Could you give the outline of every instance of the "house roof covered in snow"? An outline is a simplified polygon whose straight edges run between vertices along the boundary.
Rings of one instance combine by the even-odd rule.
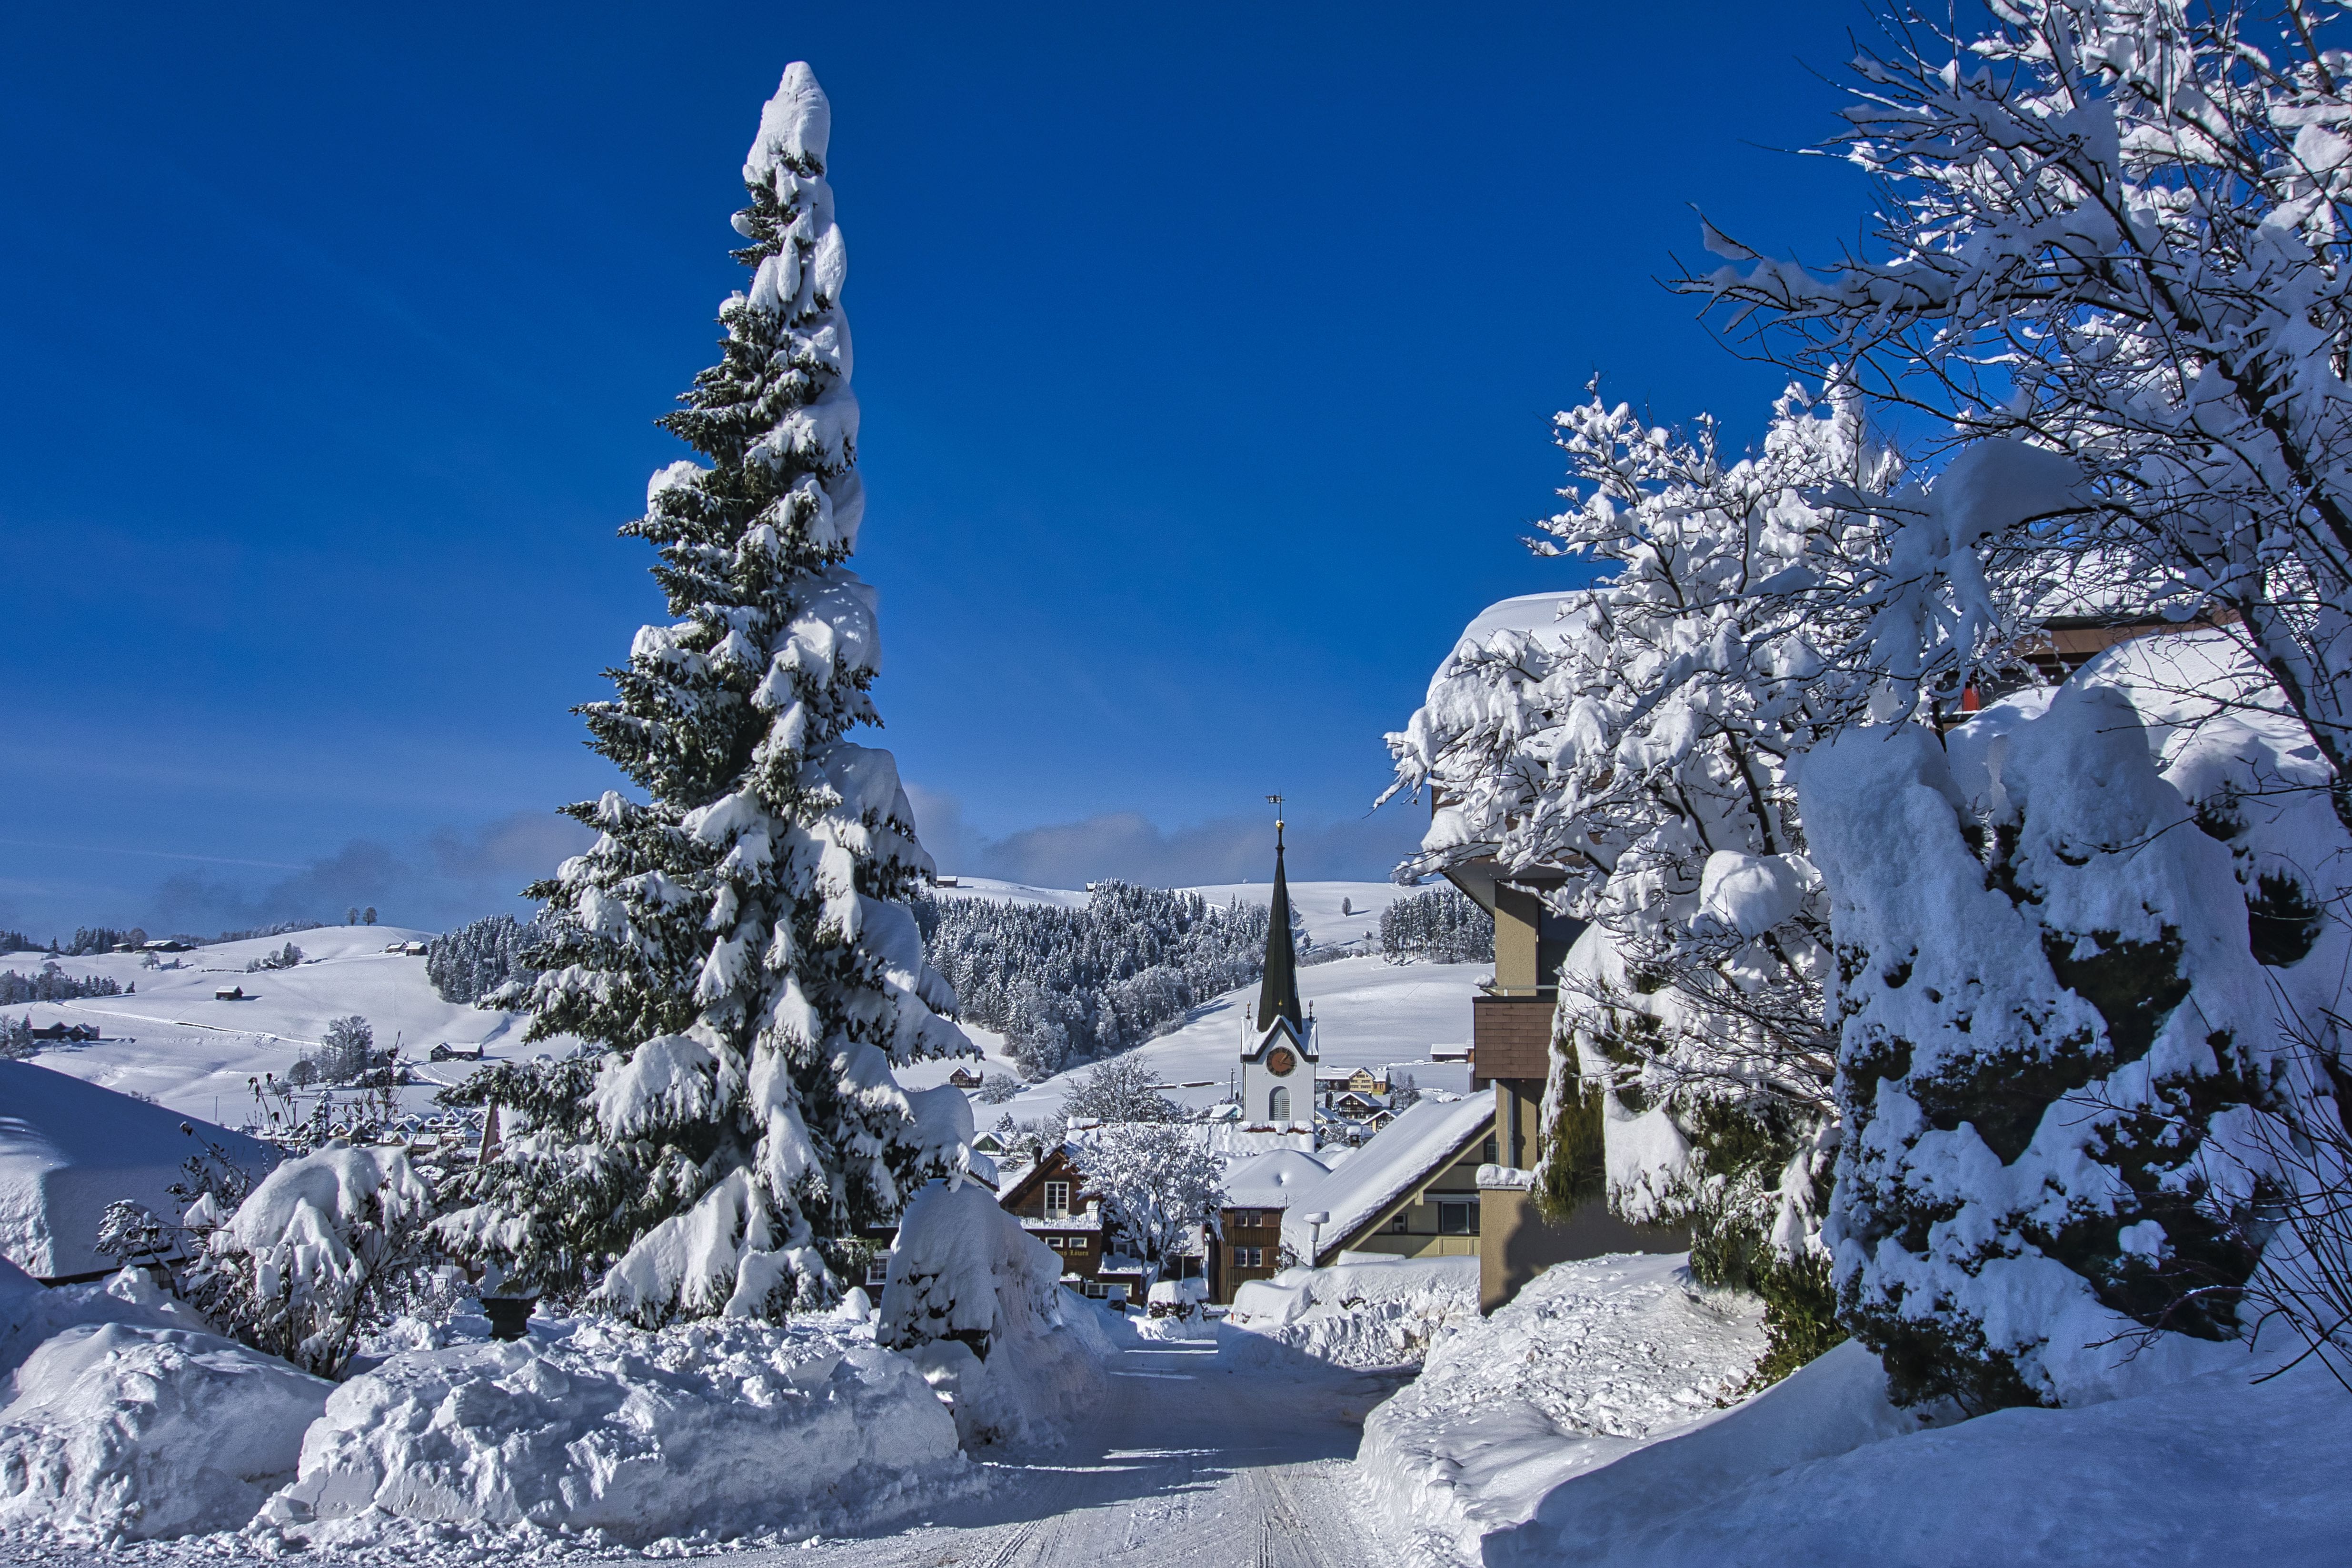
[[[1461,1155],[1465,1148],[1490,1130],[1494,1114],[1493,1097],[1482,1094],[1458,1100],[1424,1099],[1403,1112],[1321,1182],[1294,1195],[1287,1205],[1283,1239],[1304,1258],[1319,1239],[1322,1253],[1335,1254],[1348,1245],[1360,1230]],[[1300,1216],[1307,1212],[1328,1212],[1330,1216],[1316,1235]]]
[[[1283,1208],[1292,1202],[1296,1194],[1311,1188],[1329,1176],[1329,1167],[1314,1156],[1296,1149],[1278,1149],[1238,1162],[1228,1170],[1225,1184],[1225,1206],[1257,1208]]]
[[[117,1265],[94,1246],[104,1210],[114,1200],[133,1199],[166,1219],[179,1209],[168,1188],[183,1178],[183,1164],[212,1145],[258,1176],[278,1163],[278,1151],[257,1140],[28,1062],[0,1061],[0,1254],[37,1279],[52,1280],[96,1275]]]

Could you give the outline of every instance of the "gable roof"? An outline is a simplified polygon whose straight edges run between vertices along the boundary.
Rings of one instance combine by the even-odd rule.
[[[1349,1246],[1432,1176],[1457,1159],[1470,1144],[1490,1131],[1495,1112],[1492,1095],[1478,1094],[1448,1101],[1428,1097],[1402,1113],[1321,1182],[1291,1198],[1283,1226],[1284,1240],[1304,1258],[1318,1237],[1298,1216],[1307,1212],[1328,1212],[1331,1219],[1320,1227],[1318,1263]]]

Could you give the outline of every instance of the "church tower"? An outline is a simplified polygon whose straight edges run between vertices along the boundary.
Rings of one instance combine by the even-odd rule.
[[[1277,818],[1276,858],[1260,995],[1242,1041],[1240,1078],[1244,1127],[1304,1132],[1311,1142],[1314,1123],[1315,1068],[1319,1058],[1315,1021],[1305,1014],[1300,999],[1282,837],[1284,824]]]

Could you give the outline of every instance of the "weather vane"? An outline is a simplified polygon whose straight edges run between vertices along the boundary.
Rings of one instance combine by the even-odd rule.
[[[1271,794],[1265,797],[1275,808],[1276,812],[1277,840],[1279,844],[1283,829],[1285,826],[1281,816],[1281,808],[1286,797],[1279,794]]]

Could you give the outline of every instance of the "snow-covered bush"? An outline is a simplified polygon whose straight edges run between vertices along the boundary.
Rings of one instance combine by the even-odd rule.
[[[1858,731],[1805,760],[1801,793],[1835,903],[1842,1100],[1846,1119],[1830,1229],[1844,1321],[1882,1353],[1899,1399],[1955,1398],[1969,1410],[2101,1398],[2129,1340],[2159,1365],[2179,1360],[2181,1336],[2218,1342],[2242,1333],[2236,1298],[2257,1263],[2242,1225],[2282,1173],[2251,1163],[2273,1114],[2305,1115],[2264,973],[2250,950],[2246,908],[2227,846],[2196,828],[2193,809],[2158,773],[2137,711],[2113,686],[2074,683],[1989,745],[1949,752],[1918,726]]]
[[[403,1520],[442,1528],[537,1526],[556,1531],[597,1531],[632,1545],[689,1533],[719,1537],[867,1528],[974,1489],[979,1478],[960,1452],[952,1417],[906,1359],[877,1349],[845,1328],[820,1323],[794,1328],[728,1321],[641,1331],[608,1321],[584,1322],[562,1338],[402,1352],[337,1387],[301,1446],[299,1476],[264,1516],[317,1548],[398,1539]]]
[[[877,1343],[907,1353],[952,1402],[956,1426],[968,1447],[1046,1446],[1062,1440],[1064,1424],[1077,1417],[1100,1394],[1107,1342],[1093,1315],[1100,1310],[1060,1286],[1063,1260],[976,1184],[933,1182],[908,1205],[894,1247],[876,1331]]]
[[[908,901],[932,869],[890,754],[845,739],[878,716],[868,692],[880,661],[875,591],[847,569],[864,511],[849,335],[840,304],[846,255],[825,173],[831,108],[807,66],[791,65],[741,168],[750,202],[735,217],[750,287],[721,303],[722,356],[660,423],[705,460],[671,463],[649,481],[646,514],[623,531],[655,544],[671,623],[638,630],[611,700],[583,709],[595,747],[642,790],[567,808],[600,837],[532,889],[547,934],[525,953],[538,979],[493,994],[532,1014],[528,1039],[572,1035],[589,1054],[541,1068],[501,1064],[449,1094],[452,1103],[502,1106],[520,1128],[494,1160],[464,1175],[440,1232],[446,1246],[524,1286],[597,1299],[648,1325],[679,1316],[768,1315],[836,1299],[848,1241],[889,1218],[925,1173],[960,1170],[971,1121],[961,1093],[909,1094],[894,1080],[893,1064],[972,1049],[952,1023],[953,992],[926,962]]]
[[[1399,963],[1413,957],[1442,963],[1492,962],[1494,955],[1494,918],[1464,895],[1450,887],[1430,889],[1396,900],[1381,911],[1380,930],[1381,953],[1384,960]]]
[[[977,1099],[981,1103],[992,1105],[1001,1104],[1017,1097],[1022,1091],[1022,1082],[1008,1073],[991,1073],[984,1076],[977,1093]]]
[[[362,1331],[384,1314],[407,1274],[420,1266],[434,1195],[400,1148],[355,1148],[337,1142],[272,1170],[232,1215],[223,1215],[210,1197],[198,1198],[183,1221],[203,1244],[180,1282],[181,1293],[216,1324],[247,1342],[323,1376],[341,1373]]]
[[[293,1479],[305,1432],[324,1408],[331,1385],[266,1354],[211,1333],[110,1322],[67,1329],[46,1341],[15,1372],[10,1400],[0,1410],[0,1531],[30,1532],[51,1543],[155,1539],[243,1527],[276,1489]]]

